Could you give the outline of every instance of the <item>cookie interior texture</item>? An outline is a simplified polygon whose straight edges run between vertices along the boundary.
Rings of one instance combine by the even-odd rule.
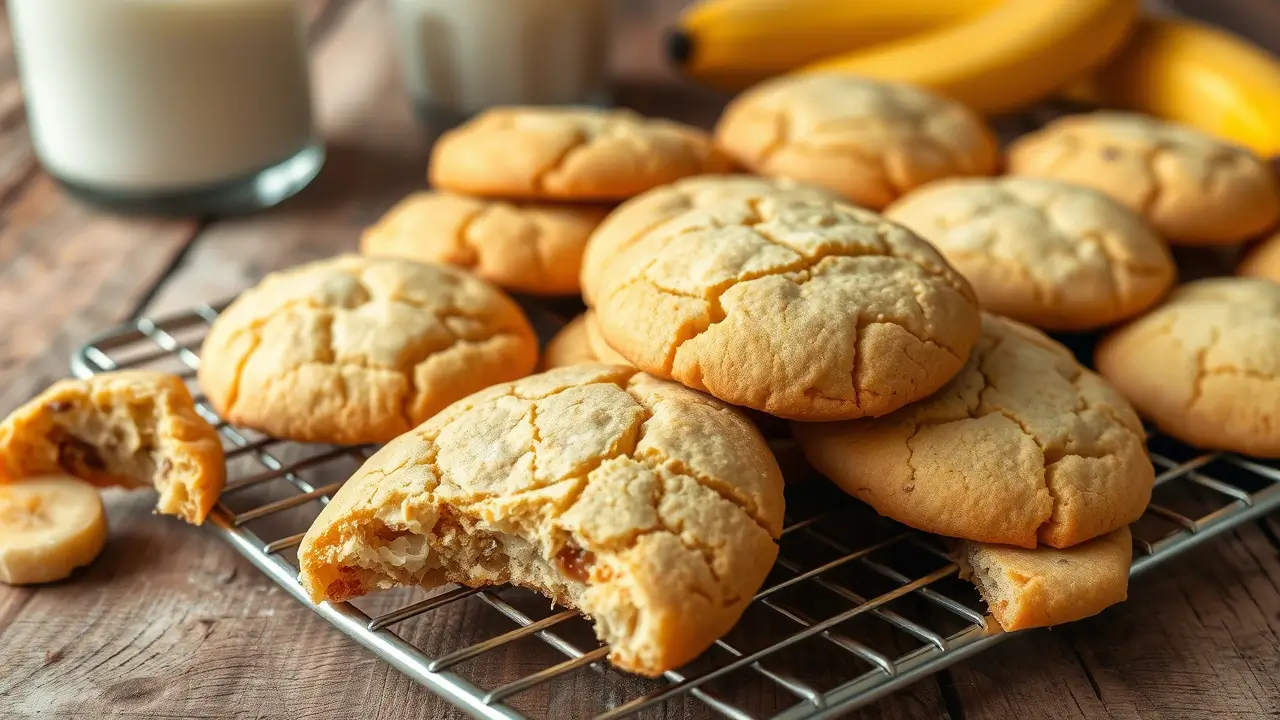
[[[1259,278],[1213,278],[1185,284],[1175,289],[1163,305],[1108,335],[1096,346],[1095,367],[1144,414],[1168,434],[1197,447],[1234,451],[1259,457],[1280,457],[1280,284]]]
[[[769,195],[728,200],[687,211],[651,230],[610,262],[599,284],[596,311],[605,342],[637,367],[733,403],[790,419],[826,421],[885,414],[936,391],[960,369],[979,333],[979,314],[972,288],[931,246],[910,231],[871,212],[836,202]]]
[[[1154,233],[1140,216],[1099,191],[1046,179],[1008,177],[943,180],[923,186],[887,208],[885,216],[914,230],[931,243],[970,281],[984,309],[1048,330],[1081,331],[1107,326],[1137,314],[1158,301],[1175,279],[1176,268],[1164,240]]]
[[[858,204],[873,209],[883,208],[907,191],[938,178],[992,174],[998,165],[999,153],[995,139],[982,120],[962,104],[917,87],[842,74],[807,74],[785,76],[758,84],[731,101],[715,128],[715,143],[740,164],[762,175],[788,177],[827,187]]]
[[[1020,137],[1009,147],[1008,164],[1010,174],[1051,178],[1101,190],[1145,217],[1171,244],[1218,245],[1237,243],[1274,225],[1280,214],[1280,188],[1268,163],[1250,151],[1218,139],[1189,127],[1140,114],[1104,111],[1063,117],[1035,132]]]
[[[727,201],[754,199],[769,196],[819,201],[840,199],[833,191],[783,178],[776,179],[747,175],[699,175],[659,187],[630,199],[620,205],[605,218],[592,234],[583,255],[580,284],[584,300],[588,306],[594,305],[596,296],[595,286],[602,277],[609,263],[655,228],[687,211]]]
[[[385,446],[345,485],[310,528],[300,546],[301,581],[314,601],[337,601],[396,585],[436,586],[453,582],[475,587],[508,583],[541,591],[558,604],[579,609],[592,618],[614,665],[652,676],[691,660],[734,624],[768,572],[776,556],[783,511],[782,476],[762,437],[739,412],[708,397],[624,367],[584,364],[555,370],[478,392]]]
[[[497,288],[452,266],[414,262],[400,259],[346,255],[303,265],[270,275],[231,304],[214,323],[201,348],[200,384],[214,407],[224,419],[277,437],[307,442],[353,444],[385,442],[406,431],[454,401],[491,384],[523,376],[533,369],[538,355],[534,332],[520,307]]]
[[[182,381],[173,375],[144,371],[119,371],[81,380],[60,381],[11,415],[0,427],[0,477],[10,480],[64,471],[99,486],[154,487],[159,493],[157,511],[178,516],[199,525],[215,503],[225,481],[224,454],[215,430],[195,413],[194,402]]]
[[[977,586],[991,613],[1004,630],[1011,631],[1062,624],[1094,615],[1107,607],[1125,600],[1132,557],[1132,541],[1129,528],[1125,526],[1089,541],[1066,549],[1046,548],[1028,549],[968,542],[962,543],[957,554],[962,576]]]
[[[1066,548],[1136,521],[1148,502],[1155,478],[1140,420],[1123,397],[1097,375],[1079,365],[1067,349],[1031,327],[984,313],[982,337],[964,368],[948,385],[930,397],[884,417],[836,423],[795,423],[792,428],[805,454],[817,470],[880,513],[927,532],[977,541],[1033,548],[1040,544]]]

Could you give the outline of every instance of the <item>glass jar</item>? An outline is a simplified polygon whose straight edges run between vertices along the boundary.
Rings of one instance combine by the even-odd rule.
[[[325,154],[313,121],[304,28],[296,0],[9,0],[8,5],[34,149],[45,169],[71,191],[95,202],[123,210],[189,214],[216,214],[245,211],[273,205],[301,190],[317,175]]]
[[[603,104],[609,101],[610,0],[390,0],[407,89],[420,115],[429,120],[451,120],[497,105]]]

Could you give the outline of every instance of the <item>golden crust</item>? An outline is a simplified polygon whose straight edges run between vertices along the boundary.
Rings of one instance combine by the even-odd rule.
[[[160,493],[156,511],[179,516],[192,524],[201,524],[216,502],[225,483],[225,455],[216,431],[196,413],[193,399],[180,377],[152,371],[127,370],[100,374],[81,380],[61,380],[15,411],[0,426],[0,482],[11,482],[32,476],[69,473],[98,486],[155,487]]]
[[[1268,164],[1247,149],[1229,144],[1185,126],[1142,115],[1107,111],[1064,117],[1035,132],[1019,138],[1009,149],[1008,162],[1011,174],[1052,178],[1102,191],[1146,218],[1156,230],[1174,244],[1213,245],[1236,243],[1271,227],[1280,217],[1280,189]]]
[[[360,248],[365,255],[398,257],[421,262],[438,262],[468,269],[474,274],[508,290],[538,295],[577,295],[583,251],[591,232],[607,214],[607,208],[591,206],[517,204],[474,198],[448,193],[421,192],[408,196],[391,209],[379,222],[364,231]]]
[[[1241,261],[1237,269],[1239,275],[1263,278],[1280,283],[1280,233],[1275,233],[1251,248]]]
[[[406,431],[455,400],[481,388],[528,374],[537,362],[535,334],[518,306],[496,288],[453,267],[348,255],[312,263],[268,276],[256,287],[242,294],[215,322],[203,345],[199,380],[210,402],[224,419],[274,436],[308,442],[351,444],[384,442]]]
[[[581,271],[581,288],[585,302],[592,306],[595,300],[594,286],[601,278],[608,263],[660,225],[690,210],[732,200],[758,199],[767,196],[792,197],[803,200],[838,200],[837,196],[829,190],[784,179],[773,179],[747,175],[704,175],[684,179],[649,191],[625,202],[612,211],[592,234],[585,251]]]
[[[697,129],[670,121],[646,118],[628,110],[601,110],[581,108],[505,107],[486,111],[464,125],[444,134],[434,145],[430,163],[430,180],[435,187],[478,196],[581,201],[621,200],[687,176],[731,171],[731,162],[712,146],[709,136]]]
[[[990,175],[997,170],[999,155],[995,139],[981,119],[961,104],[919,88],[840,74],[816,74],[784,77],[761,83],[737,97],[726,109],[714,131],[717,145],[742,165],[761,175],[794,178],[830,188],[856,203],[873,209],[882,209],[904,193],[933,180],[955,176]]]
[[[960,369],[979,333],[979,313],[971,288],[932,247],[909,231],[873,213],[837,203],[778,196],[729,200],[685,212],[647,233],[610,262],[597,288],[599,325],[606,343],[641,369],[709,393],[725,401],[787,418],[820,421],[882,415],[934,392]]]
[[[598,320],[594,311],[588,310],[569,322],[548,342],[543,355],[543,370],[579,364],[602,363],[620,365],[631,365],[623,357],[606,344],[600,332]]]
[[[1112,605],[1125,600],[1132,557],[1132,538],[1127,526],[1067,549],[1044,548],[1028,549],[968,542],[962,543],[958,554],[961,567],[961,576],[975,583],[989,607],[990,612],[1005,632],[1056,625],[1089,617]]]
[[[1039,543],[1067,548],[1137,520],[1148,503],[1154,479],[1141,424],[1127,402],[1098,376],[1080,366],[1065,348],[1032,328],[984,313],[982,337],[960,374],[938,393],[886,417],[838,423],[794,423],[793,433],[812,465],[846,491],[888,516],[920,530],[958,538],[1031,548]]]
[[[1280,285],[1260,278],[1222,278],[1197,281],[1178,287],[1160,307],[1112,333],[1096,347],[1095,367],[1144,414],[1170,435],[1201,448],[1230,450],[1262,457],[1280,457]]]
[[[914,230],[931,243],[971,282],[983,309],[1044,329],[1082,331],[1109,325],[1132,316],[1158,301],[1175,280],[1176,267],[1165,243],[1136,214],[1098,191],[1049,180],[1006,177],[991,179],[962,179],[938,181],[916,190],[886,209],[885,216]]]
[[[771,568],[783,519],[782,477],[761,435],[738,411],[704,395],[620,366],[584,365],[559,369],[488,389],[459,401],[413,431],[387,444],[340,490],[306,534],[300,546],[301,580],[313,600],[342,600],[382,587],[458,582],[472,586],[512,583],[535,589],[592,617],[617,666],[652,676],[691,660],[734,624]]]

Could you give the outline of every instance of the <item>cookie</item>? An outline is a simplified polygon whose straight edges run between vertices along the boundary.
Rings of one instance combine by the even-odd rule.
[[[1236,272],[1241,275],[1265,278],[1280,283],[1280,233],[1276,233],[1251,248],[1241,261]]]
[[[1026,325],[984,313],[981,339],[956,379],[932,396],[885,417],[838,423],[795,423],[792,430],[811,464],[836,484],[887,517],[928,532],[968,540],[1030,548],[1043,544],[1059,548],[1070,547],[1129,524],[1143,514],[1155,480],[1140,421],[1125,399],[1094,373],[1080,366],[1066,348]]]
[[[528,375],[538,359],[534,331],[518,306],[493,286],[454,267],[349,255],[307,264],[269,276],[230,305],[213,324],[201,350],[200,382],[211,404],[225,420],[277,437],[307,442],[350,444],[385,442],[410,429],[454,401],[484,387]]]
[[[1172,244],[1217,245],[1239,242],[1270,227],[1280,218],[1280,188],[1268,163],[1248,150],[1225,142],[1185,126],[1142,115],[1107,111],[1064,117],[1012,143],[1008,153],[1008,169],[1012,174],[1050,178],[1101,190],[1141,215]]]
[[[625,202],[612,211],[592,234],[584,254],[581,275],[581,290],[587,305],[594,305],[594,283],[603,275],[605,266],[648,232],[686,211],[730,200],[755,200],[767,195],[791,197],[804,200],[837,200],[837,196],[828,190],[784,179],[774,179],[745,175],[705,175],[685,179],[649,191]]]
[[[196,413],[193,397],[179,377],[152,371],[126,370],[96,375],[83,380],[61,380],[18,409],[0,424],[0,482],[11,482],[31,477],[67,473],[100,487],[154,487],[159,493],[156,512],[178,516],[195,525],[201,524],[218,499],[225,483],[225,456],[216,430]]]
[[[740,164],[761,175],[792,178],[831,188],[855,203],[873,209],[884,208],[904,193],[931,181],[952,176],[990,175],[997,170],[999,154],[995,139],[979,117],[959,103],[916,87],[839,74],[786,76],[760,84],[738,96],[725,111],[715,129],[715,144]]]
[[[430,180],[435,187],[485,197],[581,201],[621,200],[687,176],[730,171],[733,164],[712,146],[709,136],[695,128],[670,121],[646,118],[628,110],[606,110],[586,108],[504,107],[490,110],[438,138],[430,159]]]
[[[1125,600],[1132,557],[1131,531],[1125,526],[1076,546],[1064,549],[1046,548],[1028,549],[968,542],[962,543],[958,556],[962,577],[973,582],[988,605],[990,612],[1004,631],[1012,631],[1056,625],[1093,616],[1110,606]]]
[[[914,230],[931,243],[970,281],[983,308],[1046,330],[1081,331],[1106,326],[1137,314],[1157,301],[1173,283],[1177,271],[1165,242],[1136,214],[1100,192],[1055,181],[1030,178],[1008,178],[943,180],[915,190],[885,210],[885,216]]]
[[[740,413],[714,399],[630,369],[602,364],[558,369],[485,390],[463,400],[381,449],[344,485],[306,533],[299,551],[302,584],[314,602],[345,600],[376,589],[402,585],[433,587],[452,582],[474,587],[509,583],[543,592],[558,605],[577,608],[594,620],[597,634],[610,647],[610,660],[622,669],[653,676],[690,661],[732,627],[765,578],[777,554],[784,509],[781,474],[762,437]]]
[[[508,290],[535,295],[577,295],[583,250],[591,233],[608,212],[606,208],[587,205],[550,205],[520,204],[475,198],[449,193],[420,192],[405,198],[362,235],[361,250],[366,255],[398,257],[423,262],[438,262],[466,268],[474,274]]]
[[[603,363],[623,365],[631,364],[604,342],[594,311],[587,310],[584,314],[577,316],[563,327],[546,346],[542,363],[544,369],[591,363]]]
[[[1280,285],[1258,278],[1219,278],[1196,281],[1176,288],[1166,302],[1152,312],[1111,333],[1096,348],[1095,366],[1136,408],[1168,434],[1201,448],[1229,450],[1264,457],[1280,457]]]
[[[979,314],[971,287],[932,247],[909,231],[870,212],[839,203],[767,196],[725,201],[686,212],[646,233],[610,263],[599,284],[596,311],[605,342],[639,368],[739,405],[787,418],[823,421],[885,414],[928,395],[948,381],[963,364],[979,333]]]

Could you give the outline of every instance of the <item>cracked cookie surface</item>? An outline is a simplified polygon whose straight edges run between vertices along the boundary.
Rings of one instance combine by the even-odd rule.
[[[963,364],[979,333],[979,314],[971,287],[933,248],[910,231],[871,212],[838,203],[769,196],[729,200],[690,210],[643,235],[609,264],[601,280],[596,311],[606,343],[639,368],[740,405],[790,419],[829,420],[882,415],[930,394],[953,376]]]
[[[498,289],[453,267],[392,259],[349,255],[311,263],[270,275],[231,304],[214,323],[201,349],[200,383],[212,405],[224,419],[278,437],[302,441],[344,444],[384,442],[410,429],[460,397],[492,384],[524,376],[533,369],[537,355],[536,338],[521,309]]]
[[[68,473],[100,487],[154,487],[159,494],[156,512],[178,516],[193,524],[201,524],[218,499],[225,482],[224,452],[216,430],[196,413],[194,400],[180,377],[141,369],[101,373],[85,379],[59,381],[18,409],[0,424],[0,482],[11,482],[34,476]]]
[[[558,603],[591,615],[615,665],[652,676],[691,660],[733,625],[766,576],[776,556],[784,512],[781,474],[760,433],[735,409],[699,393],[628,368],[598,364],[563,368],[487,389],[462,400],[379,450],[340,490],[305,535],[299,550],[301,581],[314,601],[341,600],[393,585],[437,586],[451,581],[475,587],[509,582],[540,591]]]
[[[593,310],[588,310],[566,324],[548,343],[543,354],[542,365],[544,369],[591,363],[603,363],[623,365],[631,365],[628,361],[607,345],[601,334],[598,321]]]
[[[819,74],[779,78],[761,83],[736,98],[724,112],[715,130],[716,144],[739,163],[761,175],[795,178],[833,189],[854,202],[873,209],[883,208],[907,191],[934,180],[954,176],[990,175],[996,170],[999,156],[996,141],[981,119],[959,103],[915,87],[838,74]]]
[[[608,212],[605,208],[590,206],[520,204],[474,198],[448,193],[421,192],[409,196],[392,208],[380,221],[366,230],[361,238],[361,251],[366,255],[395,257],[424,262],[438,262],[461,267],[508,290],[538,295],[573,295],[579,292],[579,276],[584,248],[591,233]]]
[[[834,193],[819,187],[782,179],[775,179],[746,175],[706,175],[684,179],[649,191],[625,202],[612,211],[591,235],[583,258],[580,283],[585,303],[594,305],[596,295],[594,289],[609,262],[658,226],[690,210],[732,200],[742,201],[770,196],[820,201],[839,199]]]
[[[1155,477],[1139,420],[1127,402],[1100,377],[1079,365],[1067,349],[1027,325],[983,313],[981,339],[957,377],[931,397],[882,418],[835,423],[793,423],[794,434],[812,465],[846,491],[890,518],[925,531],[957,538],[1030,548],[1043,544],[1061,548],[1077,544],[1135,521],[1147,506]]]
[[[434,145],[430,163],[430,180],[435,187],[479,196],[530,199],[580,200],[621,200],[690,175],[731,171],[731,161],[713,147],[709,137],[701,130],[671,121],[647,118],[627,110],[605,110],[582,108],[504,107],[492,109],[440,137]]]
[[[955,179],[929,184],[905,196],[885,211],[885,216],[914,230],[934,245],[971,283],[984,309],[1048,330],[1086,330],[1108,325],[1135,315],[1157,301],[1173,282],[1177,271],[1165,242],[1138,216],[1101,192],[1051,180],[1006,177],[990,179]]]
[[[1270,236],[1253,247],[1249,251],[1242,259],[1237,269],[1237,274],[1248,276],[1265,278],[1280,283],[1280,231]]]
[[[1015,141],[1009,149],[1008,164],[1011,174],[1051,178],[1103,191],[1142,216],[1171,243],[1191,245],[1218,245],[1238,242],[1273,225],[1280,216],[1280,190],[1269,165],[1247,149],[1229,144],[1185,126],[1137,114],[1104,111],[1064,117]]]
[[[1056,625],[1093,616],[1107,607],[1125,600],[1132,558],[1132,536],[1127,526],[1066,549],[1046,548],[1027,549],[963,541],[957,553],[962,577],[973,582],[988,605],[989,611],[1004,631],[1012,631]]]
[[[1169,434],[1201,448],[1230,450],[1263,457],[1280,457],[1280,284],[1257,278],[1217,278],[1193,282],[1176,288],[1163,305],[1105,337],[1096,349],[1095,366],[1145,416]]]

